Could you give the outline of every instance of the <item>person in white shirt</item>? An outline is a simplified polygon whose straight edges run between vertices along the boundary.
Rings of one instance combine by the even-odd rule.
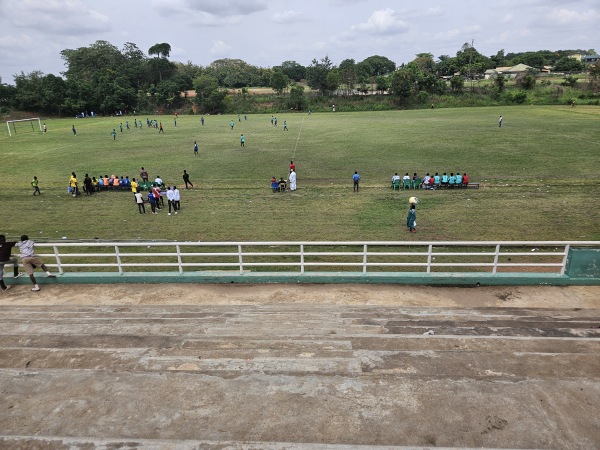
[[[138,206],[138,207],[140,214],[143,213],[145,214],[145,208],[143,196],[141,192],[137,192],[133,195],[135,195],[135,199]]]
[[[164,186],[164,182],[163,181],[160,177],[161,176],[157,176],[157,177],[154,182],[159,186],[157,187],[162,187]]]
[[[27,235],[21,235],[21,242],[17,242],[15,246],[20,248],[20,255],[23,266],[28,274],[34,286],[31,291],[39,291],[40,288],[34,275],[34,266],[39,267],[46,272],[46,275],[51,278],[55,278],[55,275],[51,273],[39,257],[35,256],[34,251],[34,242],[29,239]]]
[[[295,191],[296,189],[296,174],[294,170],[292,168],[290,171],[289,179],[290,191]]]
[[[175,214],[177,214],[180,209],[180,192],[175,185],[174,187],[173,185],[174,198]]]
[[[176,215],[176,209],[174,201],[174,191],[172,187],[169,187],[166,192],[168,203],[168,215],[172,215],[171,214],[172,207]]]

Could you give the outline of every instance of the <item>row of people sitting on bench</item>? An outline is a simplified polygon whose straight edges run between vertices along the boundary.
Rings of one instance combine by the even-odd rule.
[[[134,177],[131,181],[128,176],[120,176],[110,175],[112,176],[104,175],[106,176],[93,177],[91,182],[92,186],[95,191],[106,190],[127,190],[132,189],[133,182],[138,189],[138,190],[145,191],[151,190],[152,186],[155,184],[160,187],[165,187],[163,180],[159,176],[153,181],[138,181],[137,183]]]
[[[466,188],[470,182],[467,173],[450,173],[450,176],[445,172],[440,176],[437,171],[432,177],[428,172],[423,178],[417,176],[417,173],[414,173],[412,179],[407,172],[401,180],[397,172],[392,178],[392,188],[411,188],[416,189],[420,188],[425,189],[448,188]]]

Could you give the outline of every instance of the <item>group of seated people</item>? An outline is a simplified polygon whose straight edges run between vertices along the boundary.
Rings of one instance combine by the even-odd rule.
[[[271,179],[271,185],[273,192],[285,192],[287,187],[287,180],[284,180],[282,176],[278,181],[274,175]]]
[[[121,176],[121,177],[114,175],[103,175],[105,176],[93,177],[92,180],[92,185],[94,190],[98,191],[105,190],[124,190],[131,189],[131,182],[128,176]]]
[[[445,171],[441,176],[437,171],[434,176],[428,173],[422,178],[417,175],[415,172],[412,177],[407,173],[401,178],[396,172],[392,177],[392,188],[424,189],[455,188],[466,188],[470,182],[467,173],[455,173],[451,172],[449,176]]]

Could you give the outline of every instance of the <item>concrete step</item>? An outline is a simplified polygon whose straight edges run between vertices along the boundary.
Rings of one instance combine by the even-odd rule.
[[[125,306],[88,306],[4,305],[0,310],[0,448],[185,448],[231,449],[379,448],[597,448],[599,443],[600,361],[598,354],[600,311],[592,310],[391,307],[298,305]]]

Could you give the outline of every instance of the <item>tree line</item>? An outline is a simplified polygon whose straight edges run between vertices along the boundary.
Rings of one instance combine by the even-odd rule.
[[[214,113],[226,111],[233,91],[246,95],[250,86],[271,88],[278,96],[286,96],[282,108],[304,109],[308,105],[304,85],[323,97],[373,92],[390,93],[399,105],[432,94],[442,94],[448,91],[458,93],[463,90],[465,80],[479,77],[488,69],[522,63],[532,67],[532,72],[520,82],[525,90],[535,83],[535,72],[552,65],[554,71],[571,73],[590,69],[585,64],[568,56],[577,53],[584,55],[595,54],[595,50],[581,50],[541,51],[507,54],[502,50],[489,57],[481,54],[472,45],[464,44],[455,56],[443,55],[436,58],[430,53],[417,54],[413,61],[398,66],[387,57],[374,55],[358,62],[353,59],[345,59],[336,66],[327,56],[312,60],[310,65],[304,66],[294,61],[284,61],[280,65],[269,68],[257,67],[238,59],[219,59],[204,67],[189,62],[185,63],[169,61],[171,46],[167,43],[158,43],[149,48],[146,54],[133,43],[128,42],[120,49],[106,41],[99,40],[87,47],[62,50],[61,55],[67,70],[59,76],[36,71],[26,74],[22,72],[14,77],[15,86],[0,84],[0,112],[5,114],[12,109],[60,115],[75,115],[83,112],[110,115],[116,112],[149,111],[180,108],[192,102],[201,113]],[[501,93],[505,80],[500,76],[495,82],[496,89]],[[590,72],[593,81],[598,81],[597,66],[593,66]],[[195,91],[195,98],[187,99],[181,92]]]

